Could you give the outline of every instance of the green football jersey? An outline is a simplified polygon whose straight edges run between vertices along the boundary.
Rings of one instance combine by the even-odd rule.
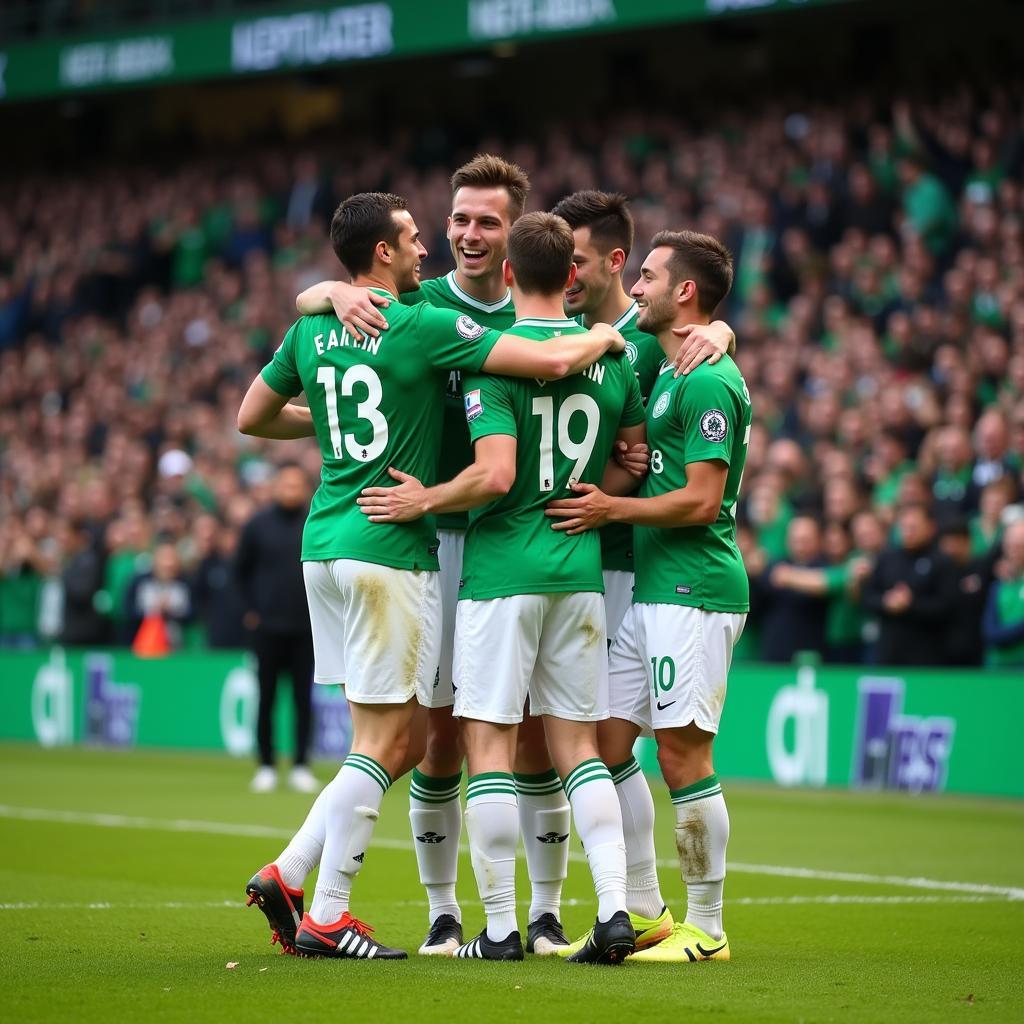
[[[302,560],[348,558],[404,569],[437,570],[435,522],[432,516],[408,524],[373,524],[363,514],[355,501],[364,487],[394,485],[388,466],[410,473],[427,485],[435,483],[442,432],[444,387],[452,368],[479,371],[500,335],[484,328],[467,315],[429,305],[404,306],[395,302],[388,310],[389,327],[377,338],[353,337],[333,315],[303,317],[290,328],[272,360],[261,372],[266,384],[281,395],[294,396],[305,390],[323,459],[320,486],[314,495],[303,535]]]
[[[621,333],[626,342],[625,353],[635,372],[642,398],[646,402],[664,358],[663,353],[657,338],[640,329],[636,323],[638,312],[637,303],[633,302],[631,306],[612,326]],[[600,532],[603,570],[634,572],[634,544],[633,529],[631,525],[614,523],[604,527]]]
[[[600,484],[619,427],[643,423],[643,407],[636,378],[627,359],[607,355],[584,372],[558,381],[517,380],[489,375],[466,375],[464,382],[465,414],[473,442],[490,435],[507,435],[517,438],[516,479],[507,495],[471,512],[464,555],[460,598],[481,600],[528,593],[603,591],[599,538],[593,530],[574,536],[554,530],[544,508],[554,498],[572,495],[570,480]],[[571,320],[525,319],[516,322],[511,333],[540,341],[564,334],[584,333],[584,329]]]
[[[424,281],[418,291],[402,293],[399,300],[408,306],[425,301],[435,307],[455,310],[467,315],[483,326],[503,332],[508,330],[515,321],[515,311],[510,290],[496,303],[481,303],[460,288],[453,270],[445,276]],[[465,417],[460,372],[453,369],[447,378],[445,394],[444,419],[438,475],[439,480],[450,480],[464,470],[473,460],[471,445]],[[468,524],[468,513],[446,513],[437,517],[438,528],[465,530]]]
[[[746,571],[735,538],[735,508],[747,451],[751,421],[751,406],[747,387],[734,361],[726,355],[714,367],[704,363],[687,376],[675,378],[671,363],[664,365],[653,387],[647,407],[647,442],[651,449],[650,471],[641,488],[640,497],[651,497],[685,487],[687,463],[721,459],[729,468],[720,513],[713,525],[676,528],[635,527],[636,571],[634,602],[687,605],[711,611],[736,613],[749,611],[749,589]]]

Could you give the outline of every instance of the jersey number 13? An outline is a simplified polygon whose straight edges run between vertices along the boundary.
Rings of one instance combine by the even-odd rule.
[[[346,450],[351,458],[364,462],[377,458],[384,450],[388,442],[388,425],[379,408],[382,397],[382,388],[380,378],[372,368],[364,364],[357,364],[348,368],[341,377],[341,396],[347,398],[353,395],[355,385],[360,384],[366,388],[366,398],[356,404],[356,418],[372,427],[372,436],[368,443],[359,442],[354,433],[342,434],[339,423],[337,386],[335,368],[328,366],[320,366],[317,371],[317,383],[324,386],[328,425],[331,443],[335,458],[342,459]],[[364,427],[359,433],[365,438],[366,432]]]

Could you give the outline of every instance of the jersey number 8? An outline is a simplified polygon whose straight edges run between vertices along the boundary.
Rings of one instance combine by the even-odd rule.
[[[366,387],[366,398],[356,405],[356,418],[372,427],[372,436],[368,443],[358,442],[354,433],[340,433],[335,368],[328,366],[320,366],[317,371],[317,382],[324,386],[330,440],[335,458],[342,459],[346,449],[350,457],[364,463],[381,455],[388,443],[388,423],[378,408],[382,399],[382,386],[377,373],[370,367],[364,364],[356,364],[347,369],[341,379],[341,396],[351,397],[357,383]],[[360,429],[361,436],[365,436],[365,429]]]

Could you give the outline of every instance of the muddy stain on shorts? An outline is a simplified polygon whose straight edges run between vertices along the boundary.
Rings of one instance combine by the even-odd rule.
[[[420,649],[423,639],[423,626],[418,622],[413,622],[406,631],[408,639],[403,658],[403,676],[407,686],[414,694],[417,686],[420,663]]]
[[[366,641],[371,658],[380,658],[389,641],[389,598],[386,583],[373,575],[363,575],[356,577],[354,584],[360,604],[368,622]]]
[[[584,644],[585,648],[589,648],[602,641],[603,638],[602,631],[595,626],[589,619],[585,619],[580,628],[584,639]]]

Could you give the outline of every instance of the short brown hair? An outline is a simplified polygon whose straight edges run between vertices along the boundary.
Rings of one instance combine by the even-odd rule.
[[[333,215],[330,230],[332,245],[336,255],[352,276],[369,271],[373,264],[374,251],[381,240],[396,247],[400,229],[393,216],[394,212],[407,209],[406,199],[393,194],[373,192],[355,194],[342,202]]]
[[[521,167],[493,154],[479,154],[454,172],[451,178],[452,196],[462,187],[487,188],[504,188],[509,196],[509,208],[512,222],[517,220],[523,213],[530,186],[527,174]]]
[[[661,231],[652,238],[652,248],[668,247],[674,251],[667,264],[672,286],[685,279],[692,279],[696,283],[698,308],[703,314],[711,314],[730,291],[733,279],[733,256],[716,237],[691,231]]]
[[[628,257],[633,244],[634,234],[634,221],[627,205],[628,197],[621,193],[611,193],[592,190],[582,190],[565,197],[553,207],[552,212],[565,219],[573,230],[584,227],[589,227],[591,241],[606,253],[616,248],[622,249]]]
[[[508,258],[518,286],[524,293],[547,295],[563,291],[573,262],[574,242],[572,231],[565,219],[550,213],[534,212],[518,218],[509,235]]]

